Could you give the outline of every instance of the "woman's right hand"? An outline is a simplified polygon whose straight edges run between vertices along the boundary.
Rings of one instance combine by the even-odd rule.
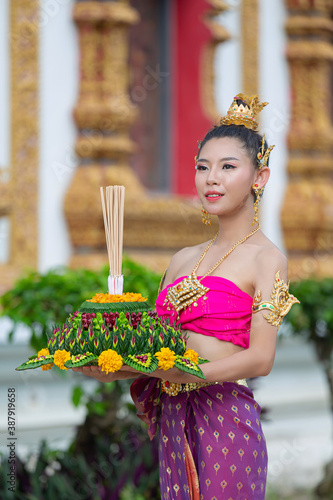
[[[132,372],[123,370],[112,373],[112,372],[107,373],[103,371],[100,366],[85,366],[81,367],[71,368],[75,372],[79,372],[87,376],[94,378],[99,381],[105,383],[112,382],[118,380],[122,380],[126,379],[135,378],[139,375],[139,372]]]

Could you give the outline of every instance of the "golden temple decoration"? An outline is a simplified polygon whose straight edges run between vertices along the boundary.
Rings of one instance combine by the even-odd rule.
[[[18,277],[24,268],[36,268],[38,254],[38,193],[39,147],[38,100],[39,62],[39,0],[16,0],[10,3],[10,50],[11,72],[11,163],[9,167],[9,181],[0,181],[0,214],[10,218],[10,258],[8,263],[0,265],[1,283],[0,293],[12,285],[14,279]]]
[[[290,11],[296,14],[297,12],[301,13],[305,12],[307,14],[313,14],[322,13],[326,15],[331,11],[332,5],[331,0],[287,0],[286,3]]]
[[[126,2],[107,2],[90,1],[76,3],[73,14],[79,33],[81,77],[78,101],[74,111],[74,117],[79,130],[76,146],[76,154],[85,161],[77,169],[65,200],[65,212],[74,248],[104,248],[102,216],[99,198],[99,186],[116,185],[132,186],[137,200],[143,196],[144,190],[128,165],[128,159],[135,149],[135,143],[130,139],[128,131],[137,114],[136,107],[131,103],[128,93],[128,30],[130,25],[139,22],[138,13]],[[81,264],[79,251],[74,254],[72,265]],[[127,189],[127,202],[132,202],[133,198]],[[84,265],[89,267],[89,256],[85,255]],[[97,162],[103,158],[103,165]],[[101,265],[99,257],[96,264]]]
[[[124,235],[124,250],[133,258],[160,272],[166,267],[174,250],[185,246],[197,244],[214,233],[215,227],[210,230],[201,225],[200,205],[196,206],[180,197],[172,196],[165,197],[155,196],[147,192],[129,165],[129,158],[137,146],[130,138],[129,130],[137,115],[137,108],[131,101],[129,95],[129,74],[128,59],[130,26],[139,21],[137,12],[127,1],[107,2],[90,1],[75,3],[73,16],[78,28],[80,51],[81,78],[78,100],[74,110],[74,117],[79,133],[76,143],[76,152],[83,162],[77,169],[65,199],[65,213],[74,250],[71,267],[97,267],[106,262],[105,240],[99,194],[100,186],[120,184],[126,187]],[[224,11],[228,7],[220,0],[209,0],[210,9],[204,20],[212,34],[213,41],[205,54],[202,63],[202,93],[205,109],[215,119],[217,115],[214,104],[214,65],[213,54],[216,44],[229,38],[229,34],[214,21],[214,16]]]
[[[74,19],[78,25],[81,55],[81,82],[79,99],[74,111],[75,120],[79,129],[93,129],[90,151],[96,156],[101,149],[101,156],[104,156],[104,142],[109,139],[108,135],[114,131],[122,131],[126,133],[136,117],[136,107],[131,103],[128,93],[128,28],[139,20],[137,12],[125,3],[117,2],[91,2],[77,2],[74,9]],[[89,150],[85,157],[91,157]],[[128,153],[128,143],[124,150]]]
[[[286,246],[289,254],[290,274],[292,279],[306,278],[310,276],[333,276],[333,212],[332,208],[333,190],[332,174],[333,170],[332,148],[333,144],[333,130],[331,118],[332,91],[331,86],[331,67],[333,59],[333,49],[331,38],[333,31],[333,5],[332,1],[318,0],[285,0],[290,13],[286,26],[288,37],[287,56],[289,62],[292,92],[291,120],[288,141],[290,155],[288,164],[289,182],[286,192],[282,214],[282,221]]]
[[[242,49],[242,58],[241,62],[242,74],[242,89],[244,93],[249,95],[254,94],[258,94],[258,81],[259,75],[258,48],[259,26],[259,13],[258,0],[245,0],[241,2],[241,27],[242,35],[241,39]]]

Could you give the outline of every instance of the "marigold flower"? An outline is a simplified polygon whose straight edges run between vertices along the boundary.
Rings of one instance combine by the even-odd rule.
[[[39,351],[37,355],[39,357],[41,356],[45,356],[50,355],[49,350],[50,349],[44,348]],[[49,363],[51,364],[41,365],[42,371],[46,371],[52,368],[53,367],[53,363]]]
[[[199,359],[198,353],[195,351],[191,349],[187,349],[184,355],[184,357],[188,358],[191,361],[198,365]]]
[[[41,366],[42,371],[46,371],[52,368],[53,366],[53,364],[46,364]]]
[[[91,299],[86,301],[89,301],[87,302],[100,303],[104,303],[127,302],[143,302],[147,300],[147,298],[145,298],[139,293],[128,293],[130,292],[121,295],[119,294],[114,294],[98,293]]]
[[[38,352],[37,357],[44,356],[46,356],[50,354],[49,351],[49,349],[48,348],[44,348],[42,349]]]
[[[54,364],[63,370],[67,370],[67,367],[64,366],[64,363],[68,360],[69,360],[71,356],[70,352],[69,352],[65,350],[56,350],[54,354]]]
[[[155,352],[155,357],[157,357],[159,361],[158,366],[158,368],[160,368],[166,371],[174,366],[176,358],[175,352],[169,349],[171,348],[165,347],[167,348],[162,347],[160,351],[156,353]]]
[[[101,366],[102,371],[106,372],[107,374],[111,372],[113,373],[117,371],[121,368],[123,364],[123,360],[121,355],[120,355],[115,351],[111,349],[102,352],[99,357],[98,360],[98,365]]]

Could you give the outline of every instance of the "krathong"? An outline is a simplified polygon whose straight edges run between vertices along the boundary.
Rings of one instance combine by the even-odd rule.
[[[124,205],[124,186],[107,186],[105,198],[101,187],[101,197],[110,272],[108,279],[108,293],[98,293],[82,304],[78,310],[68,316],[64,324],[56,327],[48,333],[47,346],[15,370],[33,369],[41,367],[44,372],[55,366],[63,370],[75,367],[90,366],[100,366],[104,373],[117,372],[124,364],[149,375],[158,368],[165,370],[174,367],[202,378],[205,378],[198,364],[207,362],[192,350],[186,350],[186,337],[176,324],[170,324],[166,318],[160,317],[151,308],[146,298],[138,293],[123,293],[122,256]]]
[[[201,378],[205,378],[199,366],[206,361],[198,356],[196,352],[190,349],[186,349],[186,336],[175,324],[171,325],[167,319],[158,316],[156,312],[149,310],[134,312],[115,311],[113,312],[96,312],[91,313],[76,311],[68,317],[64,325],[56,328],[49,334],[47,347],[18,367],[17,370],[33,369],[40,367],[48,369],[55,365],[64,370],[69,368],[94,365],[99,366],[106,373],[118,371],[123,364],[127,365],[144,373],[151,373],[158,368],[165,370],[176,367],[185,372],[193,374]],[[119,307],[119,303],[116,302],[112,304],[114,308]]]

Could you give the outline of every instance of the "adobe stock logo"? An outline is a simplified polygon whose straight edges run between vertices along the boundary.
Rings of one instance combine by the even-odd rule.
[[[39,24],[40,28],[44,27],[48,24],[49,20],[57,16],[60,11],[61,7],[69,4],[72,0],[45,0],[40,3]]]
[[[282,441],[282,449],[278,452],[278,456],[273,460],[268,462],[268,472],[269,476],[277,478],[283,473],[286,468],[290,469],[291,465],[296,463],[299,459],[304,453],[308,447],[304,445],[301,440],[293,439],[293,441],[289,442],[285,440]]]
[[[144,75],[141,82],[132,88],[131,93],[131,99],[133,104],[137,104],[145,100],[153,90],[162,85],[171,74],[168,72],[162,71],[159,64],[154,67],[146,65]],[[52,164],[52,169],[59,182],[67,182],[69,177],[72,175],[80,160],[77,155],[73,147],[66,147],[65,157],[62,161],[54,160]],[[81,135],[86,138],[85,147],[85,153],[88,158],[95,147],[102,142],[103,138],[107,135],[112,135],[115,131],[115,126],[111,119],[103,120],[99,127],[94,130],[93,134],[86,130],[81,130]],[[125,118],[131,111],[131,106],[126,106],[127,97],[127,93],[125,98],[119,95],[119,100],[113,103],[113,113],[120,114]]]

